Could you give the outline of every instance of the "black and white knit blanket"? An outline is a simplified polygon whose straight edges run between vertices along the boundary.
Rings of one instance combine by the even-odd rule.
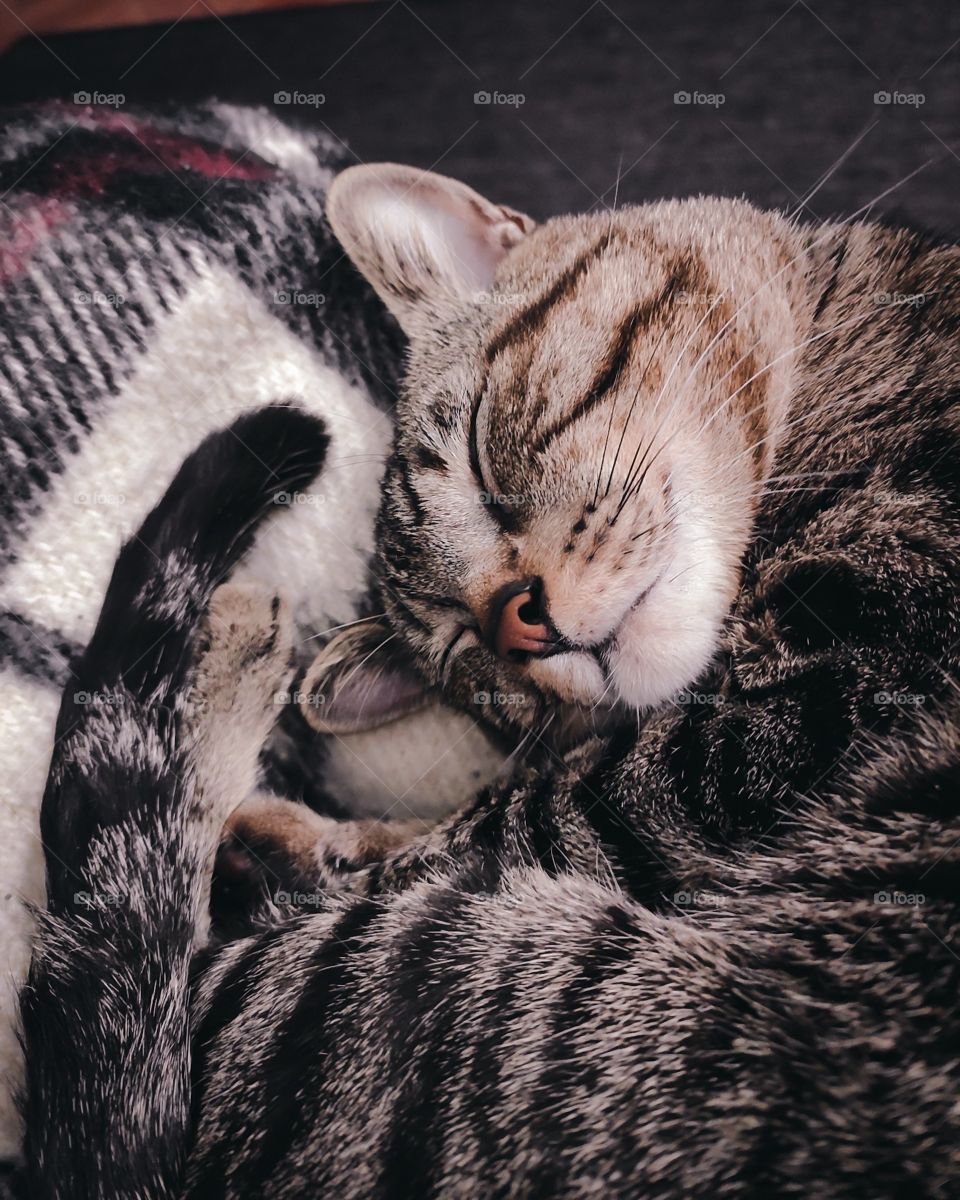
[[[24,902],[44,899],[37,820],[61,690],[70,685],[70,661],[91,634],[118,548],[162,494],[184,457],[205,435],[257,406],[293,400],[322,415],[332,439],[326,466],[310,497],[265,526],[242,572],[283,590],[295,607],[306,661],[324,634],[375,604],[369,561],[373,517],[402,349],[399,331],[341,253],[323,217],[325,189],[345,155],[333,142],[286,127],[267,112],[210,104],[198,109],[147,113],[58,103],[4,114],[0,143],[0,401],[0,885],[0,1160],[15,1156],[20,1136],[12,1099],[21,1066],[14,1030],[15,994],[28,962],[30,925]],[[493,753],[467,718],[433,709],[377,733],[322,740],[302,728],[301,744],[274,766],[286,789],[342,813],[432,814],[463,798],[473,772]]]

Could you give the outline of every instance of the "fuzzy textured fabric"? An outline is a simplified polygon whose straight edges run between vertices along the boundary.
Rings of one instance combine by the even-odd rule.
[[[148,114],[55,104],[5,114],[0,151],[0,419],[3,471],[0,507],[0,1095],[0,1159],[15,1155],[21,1136],[11,1097],[20,1077],[20,1055],[14,1031],[15,996],[28,962],[30,927],[23,901],[43,902],[43,874],[37,815],[53,744],[56,712],[74,660],[91,635],[118,549],[166,490],[184,458],[207,434],[262,406],[290,400],[321,417],[331,440],[325,470],[310,492],[291,499],[261,530],[240,574],[282,587],[295,613],[299,661],[308,662],[323,632],[351,620],[375,603],[368,563],[382,461],[388,445],[402,336],[338,247],[323,217],[326,187],[345,153],[332,142],[285,127],[265,112],[218,105]],[[290,707],[271,764],[274,784],[326,811],[409,816],[412,809],[429,816],[446,796],[461,797],[491,753],[469,719],[431,709],[376,735],[320,740]]]

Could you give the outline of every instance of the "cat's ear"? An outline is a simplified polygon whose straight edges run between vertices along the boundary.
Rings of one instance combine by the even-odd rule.
[[[373,164],[350,167],[336,177],[328,194],[327,213],[334,231],[358,269],[364,274],[409,335],[432,322],[448,300],[461,300],[490,289],[497,266],[504,256],[535,227],[532,219],[510,208],[491,203],[463,183],[443,176],[396,164]]]
[[[428,702],[426,686],[418,677],[402,650],[397,648],[395,635],[377,621],[368,621],[343,631],[324,646],[306,672],[299,690],[298,704],[306,721],[319,732],[345,734],[369,730],[418,710]]]

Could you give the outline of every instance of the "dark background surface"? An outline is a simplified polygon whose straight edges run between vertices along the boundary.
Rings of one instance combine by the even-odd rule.
[[[285,119],[324,128],[346,142],[359,160],[398,159],[460,176],[496,198],[540,216],[612,203],[620,170],[619,202],[706,192],[746,196],[764,205],[793,208],[863,135],[809,204],[809,216],[848,215],[894,187],[874,208],[942,232],[960,232],[960,4],[945,0],[915,5],[752,0],[733,5],[687,0],[656,4],[621,0],[487,1],[397,0],[386,2],[24,40],[0,59],[0,103],[94,92],[123,93],[126,103],[210,98],[267,105]],[[674,103],[678,91],[723,94],[722,106]],[[475,92],[522,93],[522,105],[474,103]],[[274,104],[279,92],[323,93],[323,104]],[[923,104],[876,104],[875,92],[921,93]]]

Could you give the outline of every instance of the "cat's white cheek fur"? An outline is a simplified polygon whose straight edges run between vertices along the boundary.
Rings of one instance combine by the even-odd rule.
[[[667,702],[683,702],[682,694],[703,672],[716,652],[720,630],[736,589],[737,575],[726,539],[711,518],[688,510],[676,525],[671,561],[644,601],[623,622],[609,657],[609,670],[615,697],[630,708],[645,709]]]

